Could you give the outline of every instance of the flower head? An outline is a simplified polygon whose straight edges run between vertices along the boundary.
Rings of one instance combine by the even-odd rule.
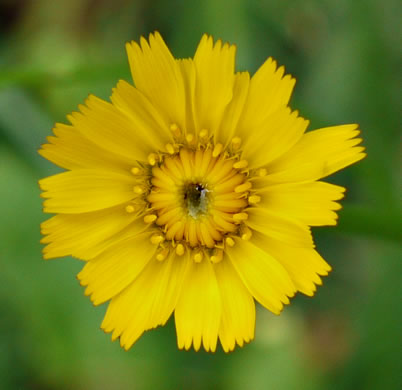
[[[255,323],[255,300],[277,315],[297,291],[310,296],[331,268],[315,250],[309,226],[335,225],[344,188],[319,180],[365,157],[356,125],[343,125],[305,132],[309,122],[287,107],[295,81],[270,57],[252,77],[246,72],[235,72],[235,47],[203,36],[193,59],[174,59],[160,35],[156,33],[138,43],[132,42],[126,46],[135,87],[124,81],[119,82],[113,92],[110,103],[93,96],[68,117],[71,125],[57,124],[39,154],[67,171],[40,180],[45,212],[56,214],[42,224],[45,259],[71,255],[87,262],[78,276],[95,306],[110,301],[101,327],[127,350],[147,330],[163,325],[174,312],[179,347],[215,351],[218,338],[226,352],[253,339]]]

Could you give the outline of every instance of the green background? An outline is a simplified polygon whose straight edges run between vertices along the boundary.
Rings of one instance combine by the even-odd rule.
[[[270,1],[256,0],[152,1],[104,0],[26,1],[0,0],[0,389],[252,389],[401,389],[401,306],[400,185],[400,127],[401,41],[400,26],[401,4],[396,0],[338,0]],[[268,56],[272,56],[298,79],[291,105],[312,121],[310,128],[347,123],[359,123],[368,153],[365,160],[330,178],[332,182],[347,186],[348,190],[338,227],[314,229],[318,249],[334,269],[313,299],[298,295],[279,317],[258,308],[255,341],[227,356],[220,349],[214,354],[177,351],[174,323],[144,335],[128,353],[99,329],[106,305],[94,308],[75,278],[83,263],[72,259],[42,261],[39,225],[44,219],[37,180],[57,171],[50,163],[40,158],[37,151],[55,122],[66,122],[65,116],[91,93],[107,99],[119,79],[131,80],[123,44],[158,29],[176,57],[191,57],[203,32],[237,44],[237,69],[254,72]]]

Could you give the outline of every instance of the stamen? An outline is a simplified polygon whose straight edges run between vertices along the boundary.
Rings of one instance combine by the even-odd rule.
[[[132,213],[136,210],[134,205],[130,205],[132,204],[128,205],[125,208],[126,212],[128,213]]]
[[[143,187],[139,185],[137,185],[133,187],[134,194],[135,193],[139,195],[143,194],[145,191]]]
[[[213,252],[215,253],[210,257],[210,261],[215,264],[221,262],[223,258],[223,250],[219,249],[217,249]]]
[[[242,169],[247,167],[248,165],[248,161],[246,160],[241,160],[237,162],[232,166],[236,169]]]
[[[182,244],[178,244],[176,247],[176,253],[178,256],[182,256],[184,254],[185,250],[184,245]]]
[[[252,185],[251,182],[248,181],[236,187],[235,187],[234,191],[237,193],[241,193],[246,191],[250,189]]]
[[[176,123],[174,123],[170,125],[170,131],[177,137],[178,137],[182,134],[181,133],[180,129]]]
[[[194,262],[199,263],[202,261],[203,257],[203,252],[201,251],[197,252],[196,252],[193,257]]]
[[[186,140],[188,144],[192,144],[194,140],[195,139],[194,134],[190,133],[186,135]]]
[[[227,237],[225,241],[228,246],[233,247],[235,244],[235,240],[234,242],[233,238],[229,237]]]
[[[251,195],[253,196],[249,196],[248,199],[249,204],[256,204],[260,202],[261,201],[261,197],[257,195]]]
[[[156,257],[157,261],[161,261],[165,260],[169,253],[169,248],[163,248],[165,249],[161,249],[157,254]]]
[[[148,156],[148,161],[151,166],[154,166],[158,160],[158,155],[155,153],[150,153]]]
[[[263,177],[265,177],[267,174],[267,169],[265,168],[260,168],[258,171],[258,176]]]
[[[136,176],[141,174],[141,172],[140,168],[136,167],[134,167],[131,169],[131,173]]]
[[[172,155],[175,153],[175,150],[172,144],[168,143],[165,147],[168,153]]]
[[[240,148],[241,142],[241,138],[239,137],[234,137],[232,140],[232,146],[234,150],[236,150]]]
[[[241,213],[237,213],[233,215],[233,220],[236,222],[240,222],[244,221],[248,219],[248,214],[243,212]]]
[[[241,238],[246,241],[250,239],[252,236],[252,232],[248,227],[244,226],[242,226],[241,231]]]
[[[222,152],[223,146],[223,145],[219,143],[217,144],[216,144],[213,150],[212,156],[215,158]]]
[[[165,240],[164,236],[161,234],[155,234],[151,236],[150,240],[152,244],[157,245],[161,243]]]
[[[208,136],[208,130],[206,129],[202,129],[199,134],[199,138],[204,141],[207,140]]]
[[[157,216],[154,214],[150,214],[143,217],[145,218],[143,219],[146,224],[150,224],[154,222],[155,220],[156,222]]]

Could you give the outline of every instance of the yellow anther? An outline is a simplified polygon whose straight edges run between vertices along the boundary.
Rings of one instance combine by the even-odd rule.
[[[164,237],[162,234],[155,234],[151,236],[150,240],[152,244],[157,245],[163,242],[165,238]]]
[[[208,130],[206,129],[202,129],[199,133],[199,138],[202,140],[206,140],[208,137]]]
[[[169,249],[168,248],[164,248],[166,249],[163,249],[157,253],[156,257],[157,261],[161,261],[165,260],[169,253]]]
[[[232,166],[236,169],[242,169],[247,167],[248,165],[248,161],[246,160],[241,160],[237,162]]]
[[[138,175],[142,172],[141,171],[138,167],[134,167],[131,169],[131,173],[134,175]]]
[[[253,196],[249,196],[248,199],[249,204],[256,204],[260,202],[261,201],[261,197],[257,195],[251,195]]]
[[[130,204],[129,206],[128,204],[125,208],[126,212],[129,213],[133,213],[135,210],[135,206]]]
[[[210,261],[213,263],[219,263],[223,258],[223,251],[220,249],[216,249],[218,250],[215,250],[214,254],[210,257]]]
[[[241,213],[237,213],[233,215],[233,219],[235,222],[239,222],[244,221],[248,219],[248,214],[243,212]]]
[[[170,130],[176,137],[180,136],[181,132],[180,133],[180,129],[176,123],[174,123],[170,125]]]
[[[154,153],[150,153],[148,156],[148,161],[151,166],[154,166],[158,160],[158,155]]]
[[[267,175],[267,169],[265,168],[260,168],[258,171],[258,176],[263,177]]]
[[[243,226],[241,230],[241,238],[244,240],[249,240],[252,236],[252,232],[248,227],[244,226]]]
[[[194,139],[195,139],[194,134],[190,133],[186,135],[186,140],[188,144],[189,144],[193,143]]]
[[[226,241],[225,239],[227,245],[231,247],[233,247],[235,245],[235,241],[232,239],[234,238],[228,237],[227,236]]]
[[[175,150],[172,144],[168,143],[165,147],[168,153],[172,155],[175,153]]]
[[[134,186],[133,189],[134,193],[135,193],[139,195],[144,193],[144,188],[142,186],[138,185]]]
[[[201,251],[196,253],[195,253],[193,258],[194,262],[199,263],[202,261],[203,257],[203,253]]]
[[[219,143],[215,145],[213,151],[212,156],[215,157],[219,156],[222,151],[223,147],[223,145]]]
[[[241,138],[239,137],[234,137],[232,140],[232,146],[234,150],[235,148],[235,150],[239,148],[241,144]]]
[[[180,256],[184,255],[185,251],[184,245],[182,244],[178,244],[176,247],[176,253],[179,257]]]
[[[236,187],[235,187],[234,191],[237,193],[241,193],[249,190],[252,186],[251,182],[246,182],[242,184]]]
[[[143,217],[145,218],[143,219],[146,224],[149,224],[153,222],[157,219],[157,216],[154,214],[150,214]]]

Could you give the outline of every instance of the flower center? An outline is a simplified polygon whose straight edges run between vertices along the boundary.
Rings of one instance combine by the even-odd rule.
[[[157,259],[162,260],[173,250],[179,255],[183,255],[189,249],[195,262],[200,261],[206,256],[213,262],[221,261],[225,245],[234,246],[233,235],[249,240],[252,231],[244,224],[248,217],[246,207],[259,201],[259,197],[251,194],[250,172],[247,167],[247,161],[240,159],[239,147],[241,140],[236,136],[225,150],[222,144],[213,144],[208,137],[208,133],[201,131],[198,140],[188,134],[185,138],[176,127],[171,128],[177,138],[182,137],[176,143],[166,145],[167,152],[150,153],[147,164],[132,168],[132,173],[137,176],[139,185],[133,187],[136,198],[125,208],[129,212],[137,211],[137,203],[141,203],[140,213],[145,212],[144,221],[155,229],[155,233],[151,238],[152,242],[160,246]]]
[[[202,184],[196,183],[190,183],[184,186],[184,191],[183,198],[188,211],[188,214],[196,220],[200,215],[205,215],[207,211],[208,203],[208,189],[204,188]]]
[[[245,192],[251,187],[246,175],[234,167],[236,161],[223,155],[214,156],[211,148],[202,148],[195,150],[182,147],[177,154],[165,157],[162,163],[156,165],[152,168],[151,189],[147,199],[153,209],[157,212],[155,222],[164,234],[166,239],[176,242],[183,241],[191,247],[202,247],[213,248],[224,240],[225,236],[238,230],[238,224],[248,216],[241,211],[248,205]]]

